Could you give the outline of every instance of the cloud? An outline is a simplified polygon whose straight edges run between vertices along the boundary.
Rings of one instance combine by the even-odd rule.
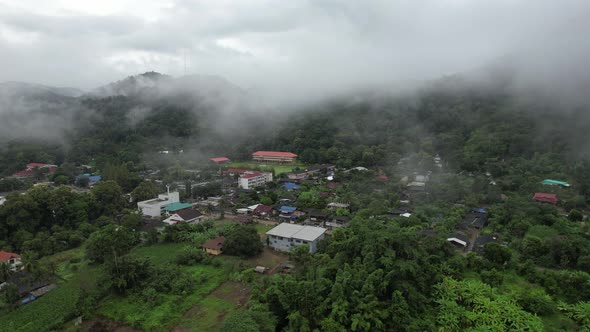
[[[394,82],[414,82],[474,69],[508,57],[521,72],[522,81],[548,82],[587,75],[584,63],[590,46],[583,33],[590,30],[590,2],[581,0],[561,1],[538,0],[490,1],[445,0],[291,1],[254,0],[250,1],[200,1],[174,0],[165,2],[130,0],[101,2],[97,4],[75,1],[44,1],[24,0],[17,6],[0,1],[0,66],[7,69],[0,72],[0,81],[17,80],[64,86],[71,85],[88,89],[139,72],[153,70],[175,75],[183,75],[186,62],[187,74],[210,74],[222,76],[251,91],[268,94],[277,99],[320,96],[350,88]]]

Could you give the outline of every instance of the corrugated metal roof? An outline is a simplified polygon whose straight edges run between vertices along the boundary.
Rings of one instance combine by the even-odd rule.
[[[279,236],[289,238],[293,238],[308,241],[314,241],[327,231],[325,229],[320,227],[308,226],[303,226],[294,224],[286,223],[282,223],[267,232],[266,234],[269,235]]]

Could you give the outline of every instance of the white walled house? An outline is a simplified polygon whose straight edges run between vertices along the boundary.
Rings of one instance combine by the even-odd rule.
[[[273,180],[273,176],[272,173],[264,172],[246,172],[239,177],[238,182],[238,187],[245,189],[252,189],[256,187],[264,185],[264,184]]]
[[[172,203],[176,203],[180,202],[179,192],[171,192],[167,193],[158,195],[158,198],[142,201],[137,203],[140,210],[144,216],[155,217],[160,217],[166,206]]]
[[[324,238],[326,230],[325,228],[310,226],[305,226],[287,223],[281,223],[266,233],[269,239],[269,246],[275,250],[287,252],[298,246],[306,244],[309,246],[309,252],[313,254],[317,251],[318,242]]]
[[[16,271],[20,270],[22,265],[20,255],[17,254],[4,251],[0,251],[0,264],[7,264],[9,267],[11,271]]]

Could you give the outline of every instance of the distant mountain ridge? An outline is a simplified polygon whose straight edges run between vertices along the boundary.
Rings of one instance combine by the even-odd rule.
[[[67,97],[78,97],[84,94],[84,91],[76,88],[68,87],[55,87],[32,83],[10,81],[6,82],[0,83],[0,95],[7,97],[12,97],[20,95],[29,96],[39,96],[55,95]]]

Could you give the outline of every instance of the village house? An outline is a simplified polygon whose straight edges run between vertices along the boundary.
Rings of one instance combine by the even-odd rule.
[[[554,205],[557,204],[558,200],[556,194],[546,193],[535,193],[533,197],[533,200],[540,202],[554,204]]]
[[[329,203],[328,202],[327,207],[330,209],[335,210],[340,208],[347,209],[348,209],[350,205],[345,203],[333,202]]]
[[[273,211],[273,207],[271,206],[260,204],[259,203],[253,211],[252,209],[252,214],[258,217],[263,218],[267,218],[271,216]]]
[[[204,208],[208,208],[210,207],[215,208],[219,206],[223,198],[221,197],[216,196],[212,197],[209,197],[205,200],[199,201],[194,204]]]
[[[174,212],[166,219],[162,222],[171,225],[183,222],[192,224],[196,224],[201,222],[205,220],[205,216],[198,211],[190,208],[186,208],[184,209],[178,210]]]
[[[447,241],[457,247],[463,249],[461,250],[466,250],[469,244],[469,240],[466,234],[462,232],[456,232],[452,233],[447,236]]]
[[[328,215],[325,213],[319,210],[313,209],[309,209],[307,212],[308,219],[306,221],[307,224],[310,224],[319,226],[323,226],[327,219],[328,219]]]
[[[473,228],[479,230],[483,229],[488,219],[487,211],[483,209],[474,209],[472,212],[467,214],[459,224],[459,228],[465,230],[469,228]]]
[[[252,189],[263,185],[268,182],[272,182],[273,178],[272,173],[266,172],[246,172],[239,177],[238,182],[238,187],[245,189]]]
[[[288,163],[292,163],[296,161],[297,155],[293,153],[289,152],[265,151],[257,151],[252,154],[253,161],[269,162]]]
[[[4,251],[0,251],[0,264],[4,264],[8,265],[8,266],[11,271],[17,271],[21,269],[22,264],[21,260],[20,255],[13,253]]]
[[[143,201],[137,203],[139,209],[143,215],[156,218],[161,216],[167,206],[172,203],[178,203],[180,200],[179,192],[169,192],[167,193],[158,195],[158,197],[156,198]]]
[[[313,166],[304,170],[300,170],[287,173],[287,177],[292,180],[302,180],[319,176],[324,175],[334,175],[335,166],[331,164],[322,164],[320,165]]]
[[[319,241],[323,239],[326,231],[325,228],[310,226],[305,226],[286,223],[281,223],[266,233],[268,236],[268,244],[272,249],[285,252],[289,252],[294,248],[301,245],[309,245],[309,252],[313,254],[317,251]]]
[[[297,207],[289,206],[282,206],[278,209],[279,211],[279,218],[283,220],[284,221],[289,221],[291,222],[303,215],[305,215],[305,213],[301,211],[297,211]]]
[[[472,250],[478,253],[483,254],[485,246],[486,245],[490,243],[496,243],[500,240],[496,234],[485,234],[487,235],[482,235],[477,238],[474,243]]]
[[[332,230],[336,228],[346,227],[348,226],[350,221],[350,217],[348,216],[334,216],[329,220],[325,222],[325,226],[328,230]]]
[[[40,163],[29,163],[24,170],[14,173],[13,176],[21,179],[34,177],[36,173],[36,170],[40,170],[45,173],[50,174],[52,174],[56,172],[58,167],[57,165]]]
[[[203,244],[202,247],[203,251],[204,251],[209,254],[217,256],[222,254],[223,250],[223,245],[225,241],[225,236],[221,236],[214,239],[208,241]]]
[[[292,182],[287,182],[282,185],[282,186],[285,190],[289,191],[298,190],[300,189],[300,186]]]

